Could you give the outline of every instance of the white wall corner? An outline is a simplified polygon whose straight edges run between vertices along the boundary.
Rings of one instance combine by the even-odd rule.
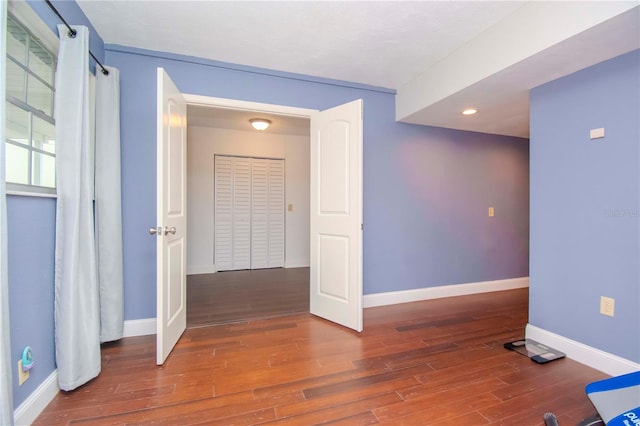
[[[217,267],[213,264],[209,265],[188,265],[187,268],[187,275],[209,274],[218,272],[217,271]]]
[[[14,422],[16,426],[28,425],[32,424],[35,420],[59,392],[57,370],[54,370],[19,407],[14,410]]]
[[[156,318],[146,318],[148,319],[129,320],[124,322],[123,338],[156,334],[157,331]]]
[[[525,288],[529,286],[529,277],[522,277],[509,279],[441,286],[382,293],[364,295],[363,300],[363,305],[365,308],[434,299],[490,292],[508,290],[520,288]]]
[[[525,334],[526,338],[531,339],[565,353],[569,358],[612,376],[617,376],[637,371],[640,371],[640,364],[573,340],[527,323]]]
[[[295,259],[290,261],[285,259],[285,263],[284,268],[306,268],[310,267],[310,263],[308,259]]]

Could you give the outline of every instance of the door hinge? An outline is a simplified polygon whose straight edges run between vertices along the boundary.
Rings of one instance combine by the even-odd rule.
[[[363,224],[361,224],[361,230],[363,230]]]

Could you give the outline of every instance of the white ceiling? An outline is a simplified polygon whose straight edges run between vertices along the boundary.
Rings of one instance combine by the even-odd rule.
[[[106,43],[180,54],[239,64],[395,89],[409,87],[432,68],[444,63],[456,53],[520,13],[532,2],[488,1],[166,1],[77,0],[79,5]],[[397,119],[414,123],[528,137],[528,87],[519,83],[518,72],[526,74],[529,68],[521,66],[509,73],[508,83],[503,85],[495,78],[485,85],[469,84],[450,94],[457,102],[433,102],[418,107]],[[463,102],[481,102],[483,98],[491,101],[492,114],[460,123],[459,111],[449,111]],[[544,61],[536,64],[537,73],[553,70],[559,55],[547,55]],[[206,111],[198,108],[198,121]],[[548,81],[544,77],[537,74],[537,81]],[[573,2],[574,7],[591,2]],[[638,27],[639,19],[631,20]]]
[[[255,113],[250,111],[212,107],[197,105],[187,105],[188,122],[188,126],[220,128],[244,131],[256,131],[251,126],[249,120],[253,118],[262,118],[270,120],[272,123],[267,129],[260,132],[301,136],[310,136],[310,122],[308,118],[273,114],[261,112]]]

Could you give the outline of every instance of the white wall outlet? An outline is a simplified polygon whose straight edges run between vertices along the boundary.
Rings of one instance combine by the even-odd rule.
[[[30,377],[30,372],[29,370],[25,371],[23,371],[22,364],[23,366],[22,360],[21,358],[18,362],[18,382],[21,387]]]
[[[495,213],[494,207],[488,207],[488,217],[494,217]]]
[[[615,300],[612,298],[601,296],[600,305],[600,312],[601,314],[613,317],[614,316],[614,312]]]

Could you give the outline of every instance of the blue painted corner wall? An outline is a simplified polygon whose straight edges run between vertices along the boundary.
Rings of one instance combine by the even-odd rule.
[[[40,386],[55,369],[54,328],[54,275],[55,219],[56,203],[54,198],[31,197],[8,195],[7,200],[9,297],[10,313],[10,326],[13,374],[13,400],[16,408]],[[100,61],[104,61],[104,43],[78,5],[73,1],[51,1],[71,25],[86,25],[90,30],[90,49]],[[25,346],[32,346],[35,364],[30,373],[30,378],[22,386],[18,386],[17,371],[17,363]],[[60,21],[44,2],[29,0],[28,4],[57,36],[57,25]]]
[[[125,286],[125,320],[155,318],[156,291],[155,239],[148,236],[147,229],[156,223],[156,67],[164,66],[182,92],[187,93],[323,110],[359,98],[364,99],[364,294],[528,276],[529,200],[529,145],[526,139],[395,123],[395,96],[392,90],[241,66],[159,52],[152,52],[118,46],[105,46],[75,1],[53,1],[70,24],[87,24],[91,30],[91,50],[102,62],[120,68],[121,88],[123,215]],[[19,406],[55,369],[53,318],[55,199],[8,196],[9,272],[12,347],[16,363],[23,346],[32,345],[37,363],[28,382],[19,388],[14,373],[14,405]],[[53,30],[59,22],[42,1],[28,0],[31,6]],[[487,218],[488,206],[495,207],[496,217]]]
[[[636,50],[533,89],[530,96],[531,129],[530,141],[531,171],[530,313],[530,324],[635,362],[640,362],[640,203],[640,50]],[[615,298],[615,317],[610,317],[599,314],[600,295]],[[605,128],[605,138],[590,140],[590,129]]]
[[[156,68],[163,66],[183,93],[252,101],[322,110],[360,98],[364,99],[364,293],[369,294],[461,283],[476,282],[528,276],[528,141],[524,139],[405,124],[395,122],[395,96],[392,91],[271,72],[171,54],[106,45],[106,61],[121,70],[121,111],[125,301],[125,319],[155,317],[156,243],[145,231],[156,222]],[[486,213],[489,206],[495,206],[496,216],[490,219]]]

